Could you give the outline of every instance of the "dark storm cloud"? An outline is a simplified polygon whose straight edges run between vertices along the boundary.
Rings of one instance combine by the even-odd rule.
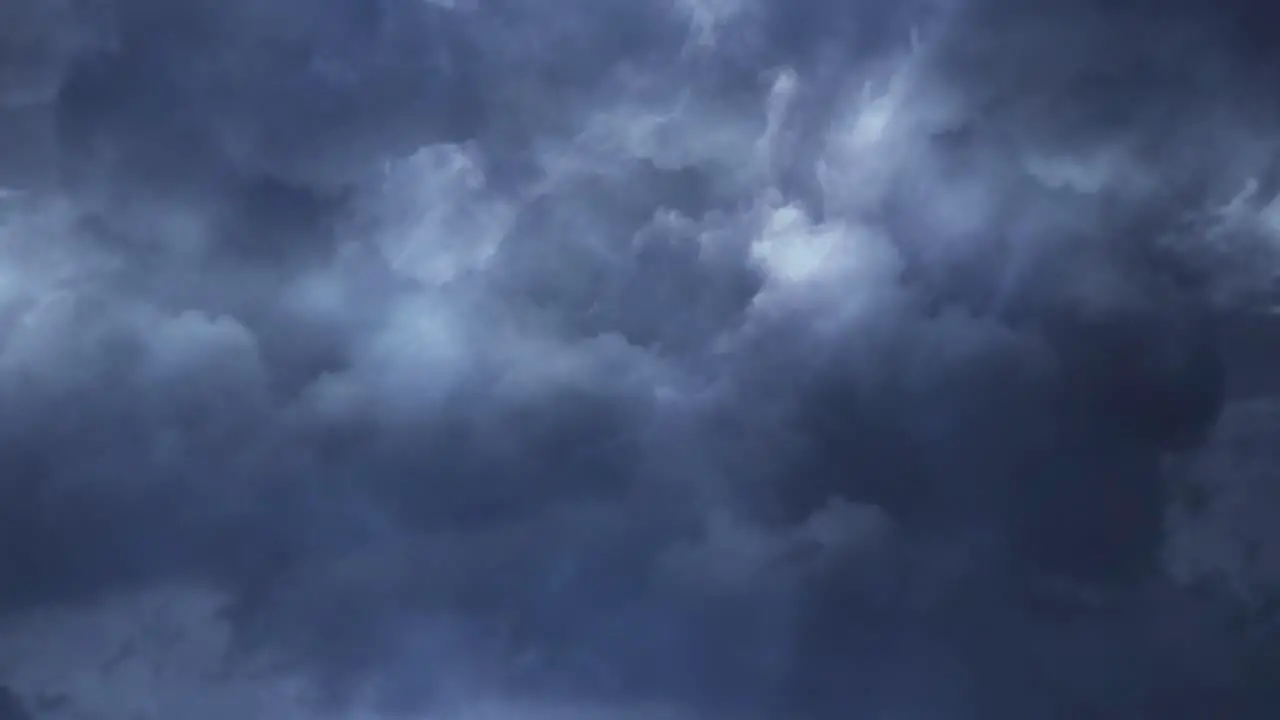
[[[0,197],[0,601],[5,619],[0,676],[27,706],[54,718],[88,704],[114,719],[146,706],[182,716],[319,716],[325,706],[478,714],[705,716],[1117,717],[1189,707],[1252,718],[1246,641],[1225,629],[1229,604],[1181,594],[1160,572],[1169,452],[1194,449],[1214,424],[1224,393],[1216,318],[1263,293],[1274,268],[1273,110],[1256,96],[1273,74],[1258,19],[1183,3],[1154,19],[1147,4],[718,2],[172,2],[68,2],[4,25],[4,113],[40,108],[54,187],[29,182]]]

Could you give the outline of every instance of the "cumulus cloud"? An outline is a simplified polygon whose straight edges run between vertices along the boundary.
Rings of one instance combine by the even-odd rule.
[[[1277,270],[1273,110],[1257,94],[1275,78],[1258,8],[1180,3],[1155,22],[1146,3],[715,1],[246,2],[72,1],[7,5],[0,15],[0,147],[39,147],[0,160],[0,706],[38,718],[211,717],[1127,717],[1141,713],[1258,716],[1270,687],[1256,636],[1231,624],[1268,586],[1267,532],[1234,441],[1261,426],[1253,396],[1269,387],[1262,346],[1234,343],[1243,316],[1265,325]],[[1216,499],[1200,514],[1168,500],[1192,484]]]

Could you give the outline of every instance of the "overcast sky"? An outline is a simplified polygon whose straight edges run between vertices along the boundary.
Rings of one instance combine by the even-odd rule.
[[[1230,395],[1236,366],[1267,367],[1265,356],[1222,345],[1223,318],[1250,312],[1280,271],[1276,24],[1259,2],[1026,0],[6,0],[0,7],[0,589],[0,719],[718,719],[1275,718],[1280,663],[1260,657],[1267,628],[1244,622],[1280,571],[1266,507],[1280,508],[1265,450],[1280,434],[1269,399]]]

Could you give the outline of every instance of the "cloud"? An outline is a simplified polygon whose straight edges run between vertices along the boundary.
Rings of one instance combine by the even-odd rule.
[[[1219,478],[1220,436],[1250,413],[1225,401],[1224,321],[1264,301],[1275,273],[1271,110],[1255,100],[1272,61],[1234,19],[1187,2],[1154,26],[1138,1],[1100,7],[1049,3],[616,2],[232,2],[117,0],[34,14],[0,40],[4,101],[40,108],[25,120],[50,139],[47,180],[0,165],[13,187],[0,200],[0,601],[0,682],[35,717],[129,717],[139,712],[286,717],[848,717],[1124,716],[1187,705],[1249,718],[1264,692],[1242,680],[1256,648],[1227,622],[1237,600],[1201,597],[1178,584],[1224,531],[1213,515],[1180,521],[1163,461],[1175,450],[1213,479],[1226,509],[1237,485]]]

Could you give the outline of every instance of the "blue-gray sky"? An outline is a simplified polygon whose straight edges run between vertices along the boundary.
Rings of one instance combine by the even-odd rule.
[[[1260,514],[1272,466],[1256,458],[1269,433],[1266,299],[1280,266],[1276,25],[1261,2],[869,0],[9,0],[0,14],[0,579],[0,717],[185,718],[1117,718],[1274,717],[1280,676],[1260,653],[1265,631],[1236,619],[1254,611],[1274,552]],[[1259,499],[1240,501],[1239,474]],[[1248,526],[1243,539],[1212,522]]]

